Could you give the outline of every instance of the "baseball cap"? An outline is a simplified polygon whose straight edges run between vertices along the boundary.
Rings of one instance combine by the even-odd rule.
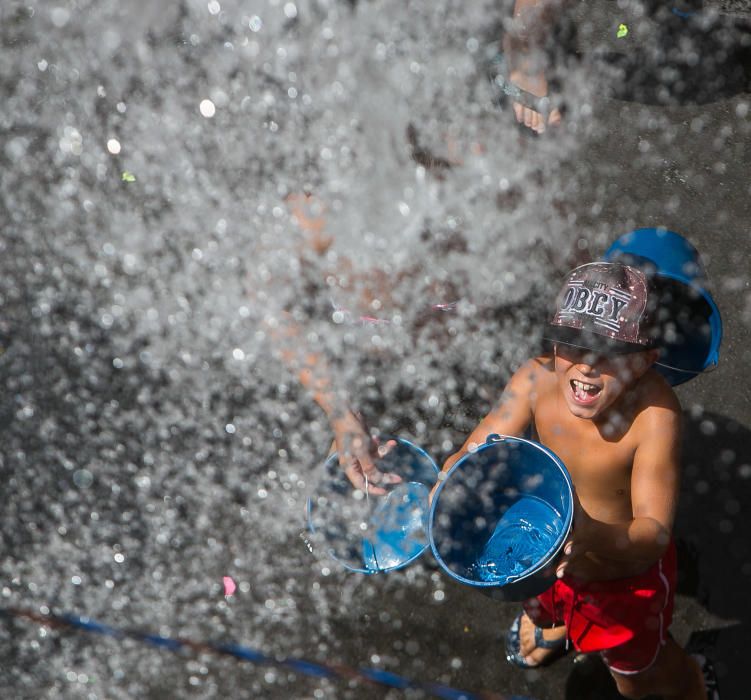
[[[555,302],[555,312],[544,333],[545,340],[565,344],[603,354],[621,354],[644,351],[656,347],[658,334],[655,326],[656,298],[650,278],[641,269],[620,263],[594,262],[577,267],[568,274]]]

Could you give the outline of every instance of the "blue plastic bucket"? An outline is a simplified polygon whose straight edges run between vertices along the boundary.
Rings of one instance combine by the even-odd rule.
[[[379,496],[366,495],[354,489],[339,465],[337,453],[330,455],[324,466],[325,476],[307,502],[307,523],[309,531],[323,542],[330,556],[350,571],[367,574],[391,571],[405,567],[417,560],[428,547],[427,522],[429,507],[429,494],[437,479],[439,470],[432,458],[421,448],[401,438],[394,438],[397,444],[386,456],[378,460],[378,466],[382,471],[397,474],[403,479],[401,483],[387,486],[388,494]]]
[[[640,228],[622,236],[613,243],[604,254],[603,260],[624,262],[652,272],[658,280],[662,295],[661,309],[664,314],[662,339],[663,351],[656,367],[674,387],[717,365],[723,332],[721,315],[712,297],[705,288],[706,273],[697,250],[681,234],[661,228]]]
[[[497,599],[519,601],[538,595],[553,585],[558,557],[571,529],[574,509],[572,483],[566,468],[556,455],[538,443],[521,438],[493,435],[475,451],[467,454],[454,465],[436,491],[430,510],[429,537],[433,553],[440,566],[456,581],[479,589]]]

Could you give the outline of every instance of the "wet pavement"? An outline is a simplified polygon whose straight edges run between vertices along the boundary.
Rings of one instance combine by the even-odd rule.
[[[261,230],[266,244],[279,247],[279,199],[304,177],[332,195],[345,191],[351,152],[341,152],[340,172],[328,172],[332,155],[322,148],[321,162],[294,143],[302,136],[326,144],[342,129],[369,156],[417,121],[419,138],[435,147],[432,103],[415,116],[396,102],[381,104],[389,137],[369,143],[354,120],[345,125],[347,73],[309,114],[285,122],[280,95],[298,94],[275,74],[274,60],[285,61],[274,41],[264,45],[255,3],[242,7],[244,32],[258,39],[235,64],[221,30],[203,30],[204,16],[220,17],[219,3],[176,3],[161,13],[117,5],[105,23],[87,3],[16,3],[3,9],[3,89],[11,99],[3,120],[3,213],[9,229],[3,247],[2,388],[3,561],[2,606],[76,612],[110,624],[194,639],[234,641],[274,655],[385,671],[465,690],[549,700],[617,697],[600,661],[568,655],[549,668],[521,672],[503,660],[503,635],[519,610],[448,580],[428,555],[408,570],[370,577],[345,572],[330,560],[310,556],[301,538],[310,464],[322,464],[330,437],[315,408],[234,324],[241,266],[232,256]],[[716,662],[724,700],[746,698],[745,653],[751,646],[751,531],[744,510],[751,501],[751,407],[747,374],[751,361],[750,241],[751,93],[703,90],[701,103],[645,104],[617,89],[593,94],[578,82],[566,93],[570,108],[559,136],[530,137],[501,112],[490,121],[470,105],[454,112],[450,89],[464,80],[448,70],[449,91],[435,99],[450,117],[507,153],[500,192],[495,192],[498,171],[471,164],[434,179],[448,194],[448,221],[466,198],[478,213],[465,224],[487,236],[487,221],[498,217],[504,228],[489,248],[458,242],[486,257],[499,251],[499,277],[511,274],[502,261],[512,257],[518,276],[560,274],[574,261],[598,257],[615,237],[638,226],[665,226],[686,236],[700,249],[725,326],[720,366],[678,389],[686,419],[683,483],[676,532],[680,555],[679,592],[672,632],[678,641],[702,647]],[[132,640],[121,640],[9,618],[0,624],[0,685],[11,698],[425,698],[421,690],[392,690],[358,680],[323,680],[276,665],[258,666],[202,651],[185,656]],[[424,408],[446,386],[456,347],[430,346],[416,365],[415,394],[390,383],[385,401],[368,400],[370,423],[403,433],[442,459],[493,401],[497,381],[530,345],[503,315],[500,336],[518,349],[493,356],[482,342],[497,329],[493,315],[467,345],[461,397],[443,416]],[[295,4],[268,3],[282,19],[267,27],[289,40],[289,56],[309,48],[320,62],[315,77],[323,94],[336,58],[329,34],[294,34]],[[298,4],[302,13],[351,31],[355,43],[371,38],[357,23],[381,27],[377,3],[363,4],[352,22],[322,3]],[[390,172],[365,159],[373,207],[355,197],[355,208],[378,216],[385,237],[394,218],[377,209],[392,196]],[[228,118],[244,64],[262,55],[264,80],[248,79],[250,100]],[[419,17],[395,13],[393,45],[410,47],[412,23],[438,31],[424,6]],[[582,4],[593,23],[578,39],[585,45],[610,30],[613,17]],[[436,39],[447,63],[467,42],[453,25]],[[226,573],[238,580],[238,593],[225,600],[220,583]],[[492,281],[496,267],[476,265],[478,285]],[[630,5],[620,18],[635,30],[641,14]],[[453,255],[453,223],[436,237]],[[509,287],[507,315],[527,293]],[[489,171],[494,185],[479,191],[469,186]],[[339,48],[351,62],[358,49],[343,41]],[[207,131],[215,108],[224,129]],[[418,209],[399,202],[404,222]],[[149,43],[128,40],[151,29]],[[179,57],[159,50],[172,40]],[[77,24],[81,7],[95,19]],[[404,100],[421,105],[419,91]]]
[[[712,293],[723,315],[724,335],[719,368],[678,388],[685,415],[684,474],[675,532],[679,547],[679,591],[671,632],[679,642],[705,652],[716,664],[723,698],[741,699],[746,695],[745,651],[751,647],[751,561],[751,527],[744,511],[751,499],[751,405],[747,372],[751,363],[748,271],[751,264],[748,242],[751,198],[744,174],[751,165],[751,129],[746,110],[750,95],[706,106],[665,109],[615,101],[599,103],[596,117],[603,125],[603,138],[591,140],[580,154],[591,166],[593,180],[582,183],[582,198],[571,205],[581,221],[602,231],[626,231],[638,226],[666,226],[685,235],[697,245],[707,266]],[[352,644],[351,662],[390,652],[400,658],[396,668],[419,679],[436,679],[465,690],[525,695],[540,700],[619,698],[600,660],[569,655],[548,668],[527,672],[512,667],[503,658],[503,636],[518,611],[518,604],[495,602],[440,575],[445,596],[438,605],[433,598],[435,570],[420,573],[425,590],[422,596],[414,585],[406,587],[407,604],[398,606],[403,624],[397,632],[378,617],[401,590],[402,573],[391,573],[372,584],[379,592],[366,602],[353,606],[353,619],[342,628]],[[673,153],[690,154],[691,172],[673,170]],[[597,187],[602,211],[593,219],[586,193]],[[638,145],[649,141],[655,167],[644,167]],[[676,136],[668,144],[660,143],[667,130]],[[719,159],[728,166],[722,174],[714,171]],[[361,697],[385,697],[380,688]],[[534,159],[536,143],[531,139],[527,151]],[[699,133],[691,125],[698,119],[703,123]],[[404,653],[410,641],[415,652]]]

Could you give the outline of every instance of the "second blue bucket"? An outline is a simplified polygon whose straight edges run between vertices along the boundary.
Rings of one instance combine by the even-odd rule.
[[[573,490],[570,477],[564,465],[554,453],[536,442],[514,437],[492,435],[475,451],[467,454],[454,465],[436,490],[430,510],[428,535],[433,553],[440,566],[456,581],[479,589],[496,599],[518,601],[538,595],[550,587],[555,580],[556,564],[573,522]]]
[[[618,238],[604,254],[603,260],[621,262],[639,267],[654,275],[660,282],[662,321],[662,354],[655,367],[674,387],[717,365],[722,337],[722,323],[720,313],[712,297],[705,287],[706,274],[697,250],[681,234],[662,228],[639,228]]]
[[[382,471],[401,476],[401,483],[388,486],[386,495],[365,497],[362,492],[355,490],[342,471],[336,453],[330,455],[325,464],[325,476],[307,502],[307,520],[310,533],[322,538],[329,555],[347,569],[354,572],[372,574],[397,570],[414,563],[428,549],[427,524],[430,491],[436,482],[439,470],[432,458],[421,448],[402,438],[394,438],[396,443],[387,455],[379,460],[378,465]]]

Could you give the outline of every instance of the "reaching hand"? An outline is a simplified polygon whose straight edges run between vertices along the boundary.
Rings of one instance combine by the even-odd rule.
[[[342,417],[332,421],[335,437],[334,446],[337,452],[340,465],[354,487],[373,495],[382,495],[386,493],[385,485],[400,483],[402,479],[399,475],[380,471],[376,465],[377,459],[382,458],[397,444],[395,440],[390,440],[381,446],[372,438],[361,415],[348,411]]]
[[[582,507],[574,489],[574,516],[573,525],[568,538],[563,547],[563,554],[557,565],[556,574],[559,579],[565,575],[583,582],[612,578],[609,566],[604,564],[598,557],[594,556],[593,549],[597,549],[597,523]]]

